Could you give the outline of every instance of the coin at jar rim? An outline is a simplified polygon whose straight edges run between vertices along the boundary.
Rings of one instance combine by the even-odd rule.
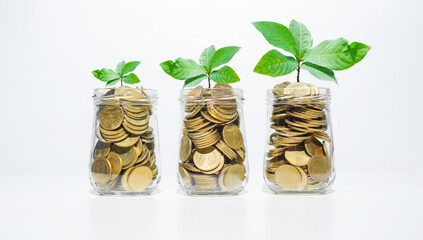
[[[93,180],[98,184],[102,185],[107,183],[110,180],[111,176],[111,165],[109,161],[108,161],[104,158],[99,158],[101,159],[96,159],[92,164],[91,168],[92,176]]]
[[[216,148],[212,147],[208,147],[208,148],[201,149],[197,149],[197,150],[194,154],[193,158],[195,166],[199,169],[203,171],[210,171],[216,169],[219,165],[223,156]]]
[[[310,137],[312,138],[308,138],[304,143],[306,152],[311,156],[318,154],[323,154],[323,146],[321,142],[314,137]]]
[[[326,157],[322,155],[314,155],[310,160],[307,166],[308,168],[308,172],[311,178],[316,181],[318,182],[322,182],[327,180],[330,176],[331,172],[331,165],[330,160]]]
[[[181,166],[178,167],[179,171],[179,174],[182,181],[184,185],[189,186],[192,184],[192,181],[190,173],[184,168]]]
[[[107,158],[111,166],[111,178],[113,179],[117,177],[121,171],[122,169],[122,161],[120,157],[115,152],[111,152]]]
[[[121,107],[112,105],[108,105],[106,106],[102,106],[98,114],[98,120],[101,126],[102,127],[107,130],[113,130],[119,127],[123,121],[123,111]]]
[[[231,165],[226,168],[223,174],[223,185],[224,189],[229,190],[229,191],[234,190],[241,186],[245,178],[245,176],[246,170],[244,165],[240,164],[234,164],[236,165]]]
[[[307,85],[307,84],[299,82],[297,82],[291,84],[284,89],[284,93],[288,95],[292,95],[295,97],[307,96],[311,94],[311,91],[310,86]]]
[[[200,85],[198,85],[198,86],[193,89],[193,90],[189,92],[189,96],[190,95],[194,97],[194,99],[199,98],[201,98],[203,94],[203,87]]]
[[[222,131],[222,136],[224,141],[227,145],[233,149],[239,149],[243,144],[243,138],[242,134],[240,130],[236,125],[231,124],[225,126]]]
[[[285,157],[288,162],[296,166],[305,166],[309,162],[310,156],[307,155],[303,146],[294,146],[296,147],[291,147],[285,150]]]
[[[304,182],[303,176],[301,172],[299,171],[297,167],[291,165],[285,164],[280,166],[276,169],[275,175],[274,175],[276,183],[282,188],[287,189],[298,189],[303,188],[302,186]],[[306,179],[304,183],[307,183]]]
[[[94,158],[97,159],[103,157],[107,157],[107,156],[110,152],[111,145],[110,143],[106,143],[99,141],[98,140],[94,148]]]
[[[113,145],[111,149],[112,152],[114,152],[121,158],[122,162],[122,166],[126,166],[130,164],[136,156],[136,151],[134,146],[127,148],[123,148],[116,146],[118,145]]]
[[[131,135],[127,137],[127,138],[120,142],[116,142],[115,144],[116,146],[124,148],[125,147],[129,147],[134,146],[137,141],[139,140],[139,136],[135,135]]]
[[[152,182],[153,176],[151,169],[147,167],[143,166],[139,167],[136,167],[129,173],[127,181],[130,188],[131,189],[135,191],[141,191],[146,189],[150,184]]]
[[[287,86],[291,85],[289,84],[291,83],[286,81],[280,84],[275,85],[273,91],[274,94],[277,95],[284,95],[284,90]]]

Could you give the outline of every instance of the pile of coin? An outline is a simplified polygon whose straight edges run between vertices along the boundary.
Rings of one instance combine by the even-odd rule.
[[[269,144],[275,147],[267,152],[266,170],[265,175],[269,182],[275,184],[283,189],[311,189],[320,188],[324,182],[328,180],[331,174],[331,160],[326,148],[326,143],[330,143],[331,139],[327,132],[327,120],[325,110],[325,103],[319,96],[319,90],[314,85],[303,83],[293,83],[285,82],[275,86],[273,91],[275,98],[273,105],[270,127],[275,131],[270,135]]]
[[[196,190],[202,190],[231,191],[235,190],[241,186],[246,176],[246,169],[244,162],[246,156],[243,136],[239,127],[240,122],[239,118],[238,105],[232,88],[229,85],[217,84],[212,89],[206,89],[198,86],[189,93],[191,97],[186,100],[185,108],[186,114],[184,119],[183,134],[180,146],[180,155],[179,174],[181,182],[185,187],[191,187]]]
[[[93,159],[91,166],[92,179],[101,190],[143,191],[157,178],[158,172],[154,150],[155,149],[153,130],[149,125],[150,116],[152,113],[151,104],[148,100],[148,96],[141,88],[119,87],[109,91],[103,96],[104,100],[98,106],[98,112],[97,117],[99,125],[96,130],[96,136],[98,140],[94,146],[92,155]]]

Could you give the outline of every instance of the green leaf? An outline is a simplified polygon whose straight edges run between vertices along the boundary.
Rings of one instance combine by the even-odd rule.
[[[207,75],[206,74],[202,74],[188,79],[184,82],[183,88],[188,87],[192,87],[198,85],[203,80],[207,78]]]
[[[294,38],[290,30],[285,26],[281,24],[274,22],[263,21],[259,22],[254,22],[252,23],[258,31],[262,33],[266,40],[272,45],[276,47],[280,48],[297,56],[296,43]]]
[[[173,77],[179,79],[176,77],[174,77],[175,66],[175,62],[171,60],[170,60],[160,63],[160,65],[165,72],[169,75]],[[184,79],[180,79],[178,80],[182,80]]]
[[[205,68],[194,61],[190,59],[177,58],[175,62],[171,61],[171,60],[164,62],[160,64],[163,70],[168,74],[174,78],[178,79],[179,80],[185,80],[199,75],[205,73]]]
[[[297,58],[300,59],[304,56],[305,52],[312,47],[313,43],[313,39],[310,32],[308,30],[305,25],[294,20],[293,19],[290,23],[289,29],[291,32],[295,40],[296,44],[296,46]]]
[[[334,40],[327,40],[322,42],[315,47],[308,50],[305,54],[303,59],[307,60],[309,62],[334,70],[343,70],[348,68],[354,65],[354,62],[348,50],[349,45],[347,40],[343,38],[339,38]]]
[[[103,78],[105,82],[106,81],[113,80],[117,78],[121,78],[120,77],[116,72],[111,69],[102,68],[104,69],[100,70],[103,72],[104,76]]]
[[[309,71],[312,75],[321,80],[333,81],[336,83],[337,83],[337,79],[335,77],[334,72],[330,69],[323,67],[309,62],[305,62],[300,66],[304,69]]]
[[[211,61],[213,56],[216,52],[214,45],[212,45],[204,50],[201,55],[199,60],[200,64],[202,64],[206,71],[209,72],[211,71]]]
[[[116,67],[116,72],[121,78],[123,75],[123,70],[125,65],[125,61],[122,61],[121,63],[120,61]]]
[[[93,71],[92,70],[92,74],[95,75],[93,76],[102,81],[103,81],[107,82],[104,79],[105,74],[100,70],[98,69]]]
[[[132,84],[139,83],[140,81],[136,74],[132,73],[131,73],[127,75],[122,78],[123,82],[127,83],[128,84]]]
[[[351,55],[352,59],[354,63],[355,64],[361,61],[366,55],[371,48],[371,47],[365,44],[358,42],[352,42],[349,46],[349,51]]]
[[[229,66],[225,66],[212,72],[211,71],[210,78],[217,83],[226,84],[228,84],[240,81],[239,77],[238,76],[234,70],[230,67]]]
[[[224,64],[228,63],[233,57],[240,49],[240,47],[232,46],[227,46],[229,47],[224,47],[217,50],[213,56],[211,60],[211,64],[210,69],[211,70]]]
[[[292,57],[283,55],[283,54],[276,50],[271,50],[264,55],[257,64],[254,69],[254,72],[274,77],[281,76],[288,74],[294,71],[298,66],[298,62]]]
[[[106,87],[109,86],[111,86],[115,84],[120,81],[120,78],[116,78],[118,79],[114,79],[107,81]]]
[[[134,71],[136,67],[140,64],[140,61],[133,61],[126,63],[123,69],[122,74],[123,75],[128,73]]]

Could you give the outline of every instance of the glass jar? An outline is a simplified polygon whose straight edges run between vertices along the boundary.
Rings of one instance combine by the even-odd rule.
[[[317,88],[309,84],[305,87],[299,83],[291,84],[291,87],[287,90],[288,83],[276,85],[274,90],[268,90],[267,95],[268,111],[267,118],[266,153],[264,159],[264,178],[267,185],[274,193],[324,193],[330,190],[333,182],[335,178],[333,140],[330,113],[330,89],[326,88]]]
[[[159,147],[157,139],[158,133],[156,115],[157,99],[157,95],[156,91],[142,88],[120,87],[118,88],[109,88],[95,89],[93,98],[95,112],[93,134],[92,148],[89,167],[90,171],[90,181],[95,191],[102,195],[127,195],[148,194],[153,191],[160,180],[159,161]]]
[[[248,166],[245,137],[245,131],[242,108],[243,100],[243,91],[240,89],[234,89],[228,85],[216,84],[215,88],[204,88],[200,86],[181,90],[181,95],[180,100],[182,109],[181,110],[183,120],[180,137],[180,150],[178,158],[178,181],[183,191],[190,195],[233,195],[238,193],[243,190],[248,180]]]

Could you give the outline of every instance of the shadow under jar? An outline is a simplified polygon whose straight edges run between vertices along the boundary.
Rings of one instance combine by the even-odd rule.
[[[190,195],[233,195],[238,193],[243,190],[248,180],[248,164],[246,151],[245,132],[242,109],[243,99],[243,91],[240,89],[235,89],[227,85],[218,84],[213,88],[202,88],[200,85],[193,89],[182,89],[180,98],[182,110],[182,117],[183,121],[180,139],[180,148],[178,164],[178,181],[183,191]]]
[[[266,143],[266,152],[264,162],[264,177],[267,185],[274,193],[325,193],[329,191],[335,178],[333,147],[333,141],[329,106],[330,102],[330,89],[326,88],[315,88],[307,95],[303,95],[303,89],[298,89],[298,94],[284,94],[280,95],[273,90],[268,90],[267,94],[268,110],[268,119]]]
[[[159,164],[159,147],[157,139],[158,133],[156,115],[155,115],[157,104],[156,105],[157,96],[156,91],[142,88],[118,87],[120,88],[108,88],[96,89],[93,96],[95,111],[92,148],[89,168],[91,184],[96,192],[102,195],[126,195],[149,194],[155,189],[160,179]]]

